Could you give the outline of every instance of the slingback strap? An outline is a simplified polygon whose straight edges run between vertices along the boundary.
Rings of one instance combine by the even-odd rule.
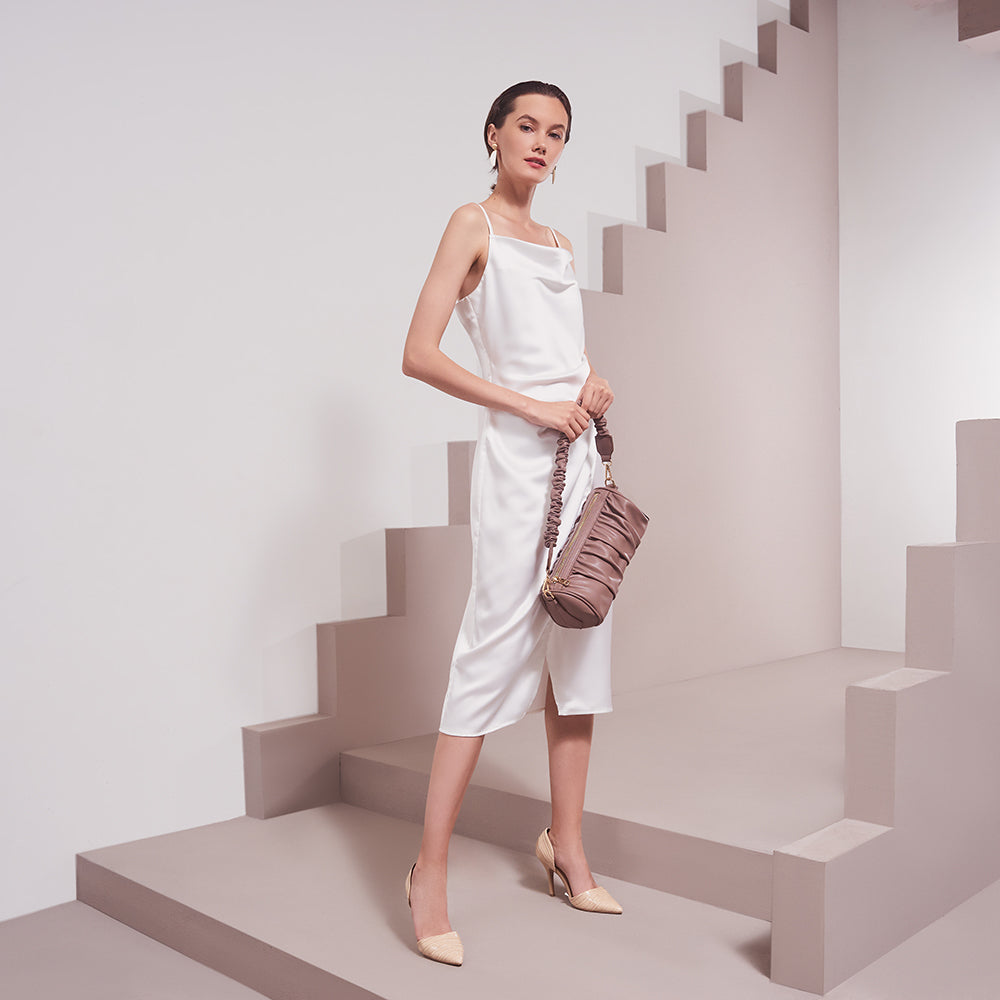
[[[560,434],[557,446],[551,484],[550,502],[544,535],[544,546],[548,549],[546,573],[551,569],[553,553],[557,540],[563,503],[562,496],[565,487],[566,471],[570,441],[566,434]],[[607,428],[606,419],[602,416],[594,418],[597,450],[605,467],[605,484],[612,487],[616,486],[610,471],[613,450],[613,439]]]

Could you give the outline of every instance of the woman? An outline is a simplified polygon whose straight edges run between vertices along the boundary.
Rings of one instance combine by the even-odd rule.
[[[550,895],[558,873],[575,908],[620,913],[622,908],[593,880],[583,848],[581,826],[594,713],[610,711],[610,618],[594,629],[564,630],[553,625],[537,597],[546,566],[542,538],[556,444],[560,431],[571,439],[560,546],[590,489],[598,463],[590,417],[604,415],[614,398],[607,382],[592,371],[584,349],[582,307],[569,240],[530,218],[537,185],[552,177],[570,135],[571,109],[567,96],[554,85],[531,81],[508,88],[492,105],[483,134],[498,181],[484,203],[463,205],[451,217],[416,305],[404,348],[403,373],[485,408],[473,468],[472,493],[473,581],[456,646],[429,783],[421,849],[405,883],[420,953],[435,960],[460,966],[463,947],[447,916],[446,877],[449,840],[486,733],[519,720],[531,705],[546,665],[549,673],[545,705],[552,808],[551,826],[540,834],[535,850],[548,875]],[[453,310],[457,311],[476,348],[483,376],[476,376],[447,357],[438,346]]]

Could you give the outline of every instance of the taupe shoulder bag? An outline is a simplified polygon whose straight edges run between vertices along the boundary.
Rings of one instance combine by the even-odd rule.
[[[560,525],[563,492],[570,441],[563,433],[558,441],[544,541],[548,552],[545,581],[541,590],[540,598],[549,615],[558,625],[569,628],[586,628],[600,624],[605,618],[616,595],[626,569],[646,530],[649,518],[618,489],[611,473],[613,441],[603,417],[593,419],[597,433],[596,446],[605,467],[605,486],[594,488],[586,500],[567,541],[553,564],[553,555]]]

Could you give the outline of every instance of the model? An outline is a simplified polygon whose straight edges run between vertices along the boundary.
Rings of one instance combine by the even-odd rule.
[[[581,827],[594,714],[611,710],[610,617],[596,629],[566,630],[552,624],[538,598],[546,564],[542,538],[556,446],[560,431],[572,441],[567,468],[560,547],[593,483],[599,465],[590,417],[604,415],[614,398],[608,383],[593,372],[585,351],[582,305],[569,240],[530,217],[537,185],[552,178],[570,135],[572,116],[569,98],[556,86],[531,80],[506,89],[491,106],[483,133],[497,181],[484,203],[463,205],[451,216],[415,309],[404,348],[403,373],[484,408],[472,473],[471,516],[473,567],[471,590],[455,648],[430,777],[420,853],[405,882],[420,954],[455,966],[463,963],[462,943],[450,924],[447,907],[447,858],[450,838],[486,734],[520,720],[531,706],[547,666],[545,712],[552,810],[550,827],[540,833],[535,847],[554,895],[553,874],[558,875],[574,908],[620,914],[622,908],[594,881],[584,852]],[[454,309],[474,343],[483,376],[467,371],[442,352],[439,344]]]

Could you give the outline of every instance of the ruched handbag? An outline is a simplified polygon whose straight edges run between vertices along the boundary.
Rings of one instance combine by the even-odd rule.
[[[604,620],[619,589],[624,574],[646,530],[649,517],[618,489],[611,472],[613,441],[603,417],[596,417],[595,422],[597,449],[605,468],[605,486],[593,488],[585,501],[567,540],[553,563],[553,556],[561,520],[562,500],[570,441],[565,434],[560,435],[553,473],[549,508],[544,535],[544,544],[548,550],[545,579],[539,598],[555,623],[565,628],[584,628],[596,626]]]

